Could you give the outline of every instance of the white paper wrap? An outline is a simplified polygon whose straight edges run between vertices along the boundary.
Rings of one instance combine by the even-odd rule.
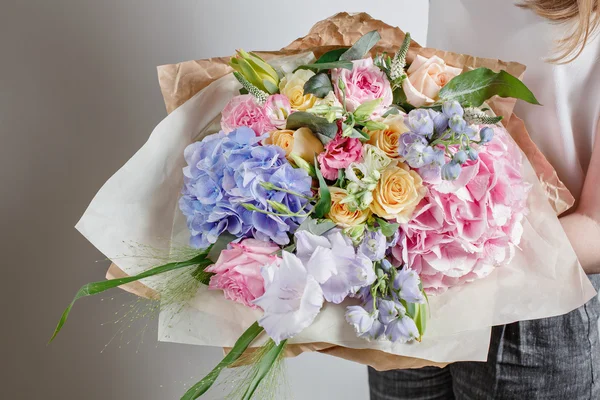
[[[564,314],[582,305],[596,293],[579,264],[575,254],[530,164],[524,157],[523,177],[533,185],[527,202],[530,212],[524,221],[524,232],[520,246],[509,266],[496,268],[490,276],[472,283],[451,289],[442,295],[430,297],[431,316],[422,343],[394,344],[384,340],[371,342],[358,338],[344,319],[345,305],[327,304],[312,325],[294,338],[291,343],[325,342],[352,348],[372,348],[395,354],[442,362],[471,360],[484,361],[487,357],[491,326]],[[185,147],[207,134],[215,132],[214,125],[219,120],[220,112],[231,98],[239,93],[239,84],[231,74],[214,82],[174,111],[155,128],[147,142],[98,192],[76,227],[90,242],[128,274],[136,274],[148,267],[148,262],[135,257],[122,257],[132,253],[131,243],[138,243],[167,251],[171,243],[187,244],[189,233],[177,204],[183,182],[182,169],[185,165],[183,154]],[[201,288],[194,299],[175,315],[164,309],[160,316],[159,340],[230,348],[246,328],[260,316],[260,311],[252,310],[224,298],[222,293]],[[273,61],[288,70],[313,59],[312,52]],[[152,288],[156,283],[151,279],[143,282]]]

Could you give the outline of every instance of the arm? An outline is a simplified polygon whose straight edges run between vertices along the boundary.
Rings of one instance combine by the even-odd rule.
[[[574,213],[568,215],[560,218],[563,227],[577,255],[582,266],[587,274],[593,274],[600,273],[600,123],[596,134],[593,152],[579,203]]]

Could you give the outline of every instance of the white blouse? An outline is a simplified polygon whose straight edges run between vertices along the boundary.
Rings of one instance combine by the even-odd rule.
[[[545,58],[552,54],[554,39],[560,38],[566,28],[552,24],[528,10],[517,8],[511,0],[430,0],[430,8],[427,46],[470,55],[519,62],[527,66],[524,81],[543,106],[536,106],[519,101],[514,112],[524,120],[531,137],[555,168],[559,176],[577,199],[580,195],[591,156],[600,113],[600,35],[596,35],[588,44],[578,59],[568,65],[554,65],[543,62]]]

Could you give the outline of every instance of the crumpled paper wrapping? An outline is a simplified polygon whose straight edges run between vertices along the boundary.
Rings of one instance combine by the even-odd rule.
[[[523,124],[512,113],[515,101],[511,99],[492,99],[489,104],[496,114],[503,115],[505,124],[534,167],[530,176],[542,177],[542,185],[537,185],[536,204],[530,204],[540,217],[524,227],[532,240],[529,245],[537,246],[539,251],[530,253],[534,258],[517,263],[549,263],[534,280],[536,271],[503,269],[492,276],[432,299],[432,323],[423,343],[417,345],[381,346],[336,331],[344,322],[331,318],[337,313],[331,311],[335,306],[326,308],[317,322],[295,341],[310,342],[288,347],[290,355],[316,350],[373,366],[378,369],[407,368],[465,360],[486,360],[490,325],[563,313],[584,303],[594,292],[582,271],[556,217],[547,217],[566,210],[573,202],[572,197],[556,176],[555,172],[529,138]],[[181,184],[182,149],[218,117],[205,110],[220,110],[237,89],[237,83],[229,77],[228,58],[214,58],[158,67],[159,80],[169,115],[155,130],[148,143],[101,189],[77,227],[93,243],[110,258],[124,253],[116,241],[135,241],[156,247],[165,246],[164,237],[169,237],[170,221],[176,220],[171,234],[182,239],[188,233],[174,204]],[[161,315],[161,339],[228,347],[256,317],[241,306],[225,300],[215,292],[201,291],[183,316]],[[405,36],[401,31],[363,13],[354,15],[340,13],[315,25],[306,37],[298,39],[281,51],[260,53],[267,59],[283,55],[297,56],[310,49],[316,57],[333,47],[348,46],[366,32],[377,29],[383,37],[374,51],[394,52]],[[441,56],[451,65],[467,69],[485,66],[495,70],[504,69],[516,76],[522,76],[526,68],[522,65],[423,48],[413,41],[409,55],[409,61],[417,54]],[[537,290],[521,301],[503,302],[494,295],[509,285],[521,285],[526,292],[532,281],[536,281]],[[130,261],[118,260],[121,266],[127,273],[134,273],[143,268],[134,259]],[[171,197],[162,195],[139,198],[135,194],[136,185],[144,189],[144,193],[172,193]],[[137,179],[141,161],[152,178]],[[578,287],[582,290],[566,294],[560,287]],[[321,333],[328,329],[334,331],[325,344]],[[489,294],[483,299],[473,298],[472,294],[479,291]],[[108,274],[123,274],[113,263]],[[449,321],[442,315],[457,316],[459,321]],[[560,282],[556,290],[546,286]],[[215,329],[206,331],[210,320]],[[502,318],[490,318],[491,314],[501,314]],[[478,316],[470,321],[464,314]],[[531,250],[526,241],[522,249]],[[144,295],[156,295],[149,289]],[[172,328],[164,328],[165,319]],[[139,287],[129,290],[139,293]]]

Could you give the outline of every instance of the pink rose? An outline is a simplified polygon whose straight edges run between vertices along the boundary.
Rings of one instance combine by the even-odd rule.
[[[330,142],[325,147],[325,151],[318,155],[318,159],[320,166],[320,170],[324,178],[331,180],[334,180],[338,178],[338,170],[346,168],[353,162],[357,161],[361,158],[362,150],[362,144],[359,139],[344,137],[338,134],[336,138]]]
[[[403,80],[403,89],[407,98],[408,103],[416,107],[432,104],[438,96],[441,89],[454,77],[462,73],[462,69],[453,67],[447,65],[444,60],[437,56],[434,56],[428,59],[418,54],[415,59],[407,71],[408,79]]]
[[[228,249],[222,251],[216,263],[205,270],[214,273],[210,280],[209,289],[216,290],[223,290],[225,298],[245,305],[252,308],[258,308],[251,302],[264,294],[264,282],[261,272],[261,268],[267,265],[278,263],[280,259],[272,254],[280,248],[272,242],[265,242],[254,239],[246,239],[239,243],[231,243]]]
[[[233,97],[226,105],[222,112],[221,127],[226,134],[241,126],[245,126],[254,130],[258,137],[264,133],[275,129],[269,120],[265,112],[264,108],[257,103],[252,95],[247,94]]]
[[[456,181],[446,181],[429,185],[428,193],[419,206],[411,221],[403,225],[401,237],[397,245],[392,251],[395,258],[406,263],[420,275],[425,290],[429,293],[441,293],[452,287],[487,276],[496,267],[509,264],[520,241],[523,229],[522,220],[527,211],[526,205],[529,187],[521,175],[521,153],[502,128],[497,128],[494,140],[486,146],[480,147],[479,160],[465,163],[461,174]]]
[[[339,68],[331,70],[332,81],[333,81],[335,93],[339,100],[343,102],[343,97],[337,83],[341,79],[345,86],[346,98],[346,106],[349,112],[354,112],[358,106],[368,101],[382,98],[381,102],[371,117],[379,116],[392,104],[393,96],[391,86],[384,72],[374,65],[371,58],[353,61],[353,70]]]
[[[279,129],[285,129],[288,116],[292,113],[291,105],[289,99],[285,96],[280,94],[276,94],[268,97],[268,98],[264,106],[265,114],[268,119],[270,124],[275,127]]]

